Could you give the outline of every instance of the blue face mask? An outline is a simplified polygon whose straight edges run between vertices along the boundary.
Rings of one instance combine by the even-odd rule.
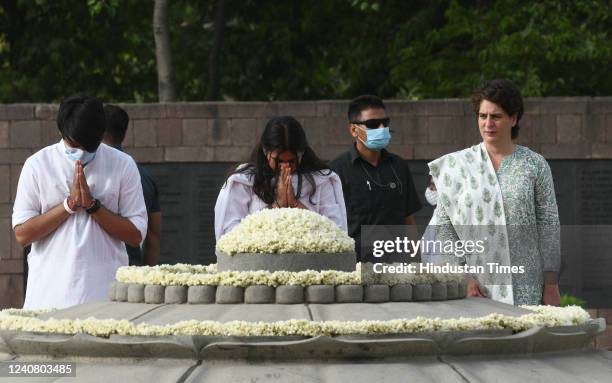
[[[68,158],[74,162],[80,160],[83,165],[87,164],[93,160],[97,152],[88,152],[81,149],[69,147],[66,143],[64,143],[65,149],[65,153]]]
[[[372,129],[368,129],[360,128],[366,131],[367,136],[367,140],[362,142],[368,149],[373,150],[379,150],[383,149],[388,146],[391,138],[389,127],[384,127],[382,128]]]

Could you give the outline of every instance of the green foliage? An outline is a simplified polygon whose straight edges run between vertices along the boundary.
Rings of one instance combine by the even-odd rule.
[[[586,307],[586,301],[583,300],[574,296],[573,296],[566,294],[562,294],[560,298],[560,306],[562,307],[574,305],[577,306],[584,308]]]
[[[608,73],[612,57],[612,9],[609,1],[581,0],[544,0],[539,2],[475,0],[386,1],[380,0],[322,0],[318,1],[226,0],[226,24],[221,61],[221,92],[226,100],[294,100],[350,98],[362,93],[374,93],[386,98],[422,99],[427,98],[464,97],[484,79],[503,76],[515,80],[526,96],[591,96],[612,95],[612,77]],[[87,91],[109,101],[155,101],[157,97],[157,80],[152,22],[153,2],[130,0],[6,0],[0,6],[0,102],[55,101],[75,91]],[[208,86],[208,65],[214,31],[216,1],[200,2],[177,0],[169,3],[169,23],[178,99],[203,100]]]
[[[612,57],[612,10],[609,2],[587,0],[569,1],[547,0],[536,2],[526,2],[515,0],[472,2],[453,1],[445,7],[444,20],[439,26],[429,29],[423,38],[414,39],[411,23],[406,23],[398,37],[399,53],[404,64],[393,68],[393,82],[400,90],[400,94],[409,97],[462,97],[483,80],[503,76],[511,79],[518,84],[526,96],[576,95],[612,95],[612,79],[607,73]]]

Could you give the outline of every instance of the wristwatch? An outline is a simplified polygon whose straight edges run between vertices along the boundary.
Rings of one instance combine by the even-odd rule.
[[[94,201],[92,205],[88,208],[87,207],[86,211],[88,214],[92,214],[98,211],[101,206],[101,204],[99,200],[98,199],[94,199]]]

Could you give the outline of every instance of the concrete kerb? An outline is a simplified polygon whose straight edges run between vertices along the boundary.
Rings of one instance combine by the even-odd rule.
[[[305,302],[305,298],[304,287],[300,285],[285,285],[281,286],[277,286],[275,290],[275,296],[277,304],[299,304]]]
[[[165,293],[165,286],[159,285],[146,285],[144,290],[145,296],[145,303],[154,304],[160,304],[164,303]]]
[[[124,283],[118,282],[115,287],[115,300],[122,302],[123,302],[127,301],[128,297],[128,284]]]
[[[222,285],[217,287],[215,301],[219,304],[229,304],[242,303],[244,300],[244,288],[235,286],[224,286]]]
[[[188,304],[210,304],[215,303],[216,286],[204,285],[202,286],[189,286],[188,290],[187,299]]]
[[[370,303],[375,303],[388,302],[390,298],[390,289],[388,285],[376,284],[372,285],[368,285],[364,286],[364,301]]]
[[[187,302],[187,286],[166,286],[164,300],[166,304],[181,304]]]
[[[171,286],[131,284],[119,282],[112,282],[109,286],[109,300],[123,302],[157,304],[171,304],[256,303],[283,304],[316,303],[353,303],[366,302],[371,303],[421,301],[439,301],[465,298],[467,291],[465,283],[452,282],[428,284],[407,284],[387,285],[383,284],[363,285],[312,285],[308,286],[292,285],[269,286],[265,285],[254,285],[245,287],[205,285],[191,286],[169,285]]]
[[[262,285],[253,285],[245,288],[244,303],[251,304],[275,303],[275,288],[270,286]]]
[[[416,301],[430,301],[432,297],[432,285],[430,284],[415,284],[412,289],[413,295],[413,300]]]
[[[127,301],[130,303],[144,303],[145,299],[144,293],[145,287],[144,285],[140,284],[130,284],[128,287],[128,294]]]
[[[338,303],[361,303],[364,299],[364,289],[362,285],[335,285],[335,301]]]
[[[411,284],[397,284],[392,286],[390,290],[390,300],[394,302],[403,302],[412,301],[413,295],[413,289]]]
[[[431,298],[433,301],[446,300],[447,300],[447,287],[446,283],[435,283],[431,285],[431,288],[432,294]]]
[[[108,297],[110,301],[115,301],[116,299],[116,286],[118,282],[114,281],[109,284]]]
[[[307,303],[317,303],[321,304],[328,303],[333,303],[335,300],[335,292],[334,285],[313,285],[305,287],[305,299]]]
[[[459,284],[456,282],[448,282],[446,283],[447,291],[447,297],[445,297],[449,300],[453,300],[458,298],[459,296]]]

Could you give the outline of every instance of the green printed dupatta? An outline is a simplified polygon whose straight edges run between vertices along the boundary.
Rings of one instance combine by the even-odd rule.
[[[475,276],[482,284],[488,288],[490,297],[497,301],[510,304],[514,304],[511,275],[489,272],[489,262],[502,266],[510,266],[509,244],[501,190],[495,171],[483,143],[466,149],[445,155],[429,163],[430,172],[438,192],[438,202],[434,216],[439,217],[446,213],[454,231],[459,240],[483,240],[485,251],[481,253],[466,254],[465,259],[467,265],[481,267],[486,271]],[[440,240],[446,230],[440,226],[435,239]],[[438,223],[444,225],[444,219]]]

